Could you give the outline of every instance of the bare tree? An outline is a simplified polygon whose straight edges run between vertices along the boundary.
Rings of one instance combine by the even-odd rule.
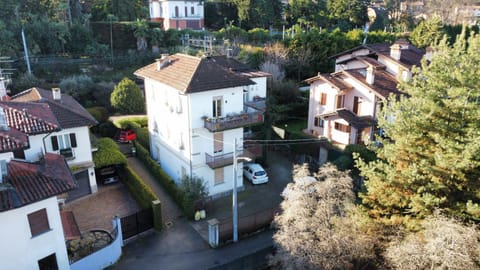
[[[276,231],[274,238],[274,244],[276,248],[276,254],[270,258],[270,264],[276,268],[291,269],[354,269],[366,264],[375,257],[374,248],[375,241],[373,237],[365,233],[362,220],[366,220],[354,204],[354,195],[352,191],[352,180],[346,172],[340,172],[334,165],[328,164],[320,168],[317,174],[311,176],[306,165],[301,167],[295,167],[294,182],[287,185],[282,195],[284,200],[281,204],[283,212],[275,217],[274,224]]]
[[[479,269],[480,265],[480,233],[477,227],[473,225],[465,225],[458,221],[438,215],[424,219],[423,224],[424,230],[417,233],[411,233],[406,235],[406,237],[399,237],[390,244],[384,255],[387,263],[395,269],[415,270],[420,269]]]

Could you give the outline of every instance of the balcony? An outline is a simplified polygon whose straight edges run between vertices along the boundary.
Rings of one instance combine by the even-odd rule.
[[[263,113],[257,111],[252,113],[245,113],[234,115],[218,118],[210,118],[204,117],[204,127],[211,132],[217,132],[230,129],[233,129],[245,126],[263,123]]]
[[[215,155],[213,156],[207,153],[205,153],[206,160],[206,164],[212,169],[214,169],[227,166],[233,164],[233,152],[228,153],[219,155]],[[237,156],[242,155],[243,155],[243,151],[237,151]]]

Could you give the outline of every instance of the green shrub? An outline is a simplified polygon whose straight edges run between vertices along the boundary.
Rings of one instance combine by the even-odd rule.
[[[109,116],[108,110],[104,107],[98,106],[95,107],[87,108],[87,110],[99,123],[103,123],[107,121]]]
[[[184,176],[181,181],[180,188],[181,193],[182,197],[182,206],[184,210],[185,214],[188,218],[193,218],[197,207],[196,206],[200,204],[203,204],[208,194],[204,180],[200,178],[196,177],[191,178],[187,176]]]
[[[353,161],[351,157],[352,156],[346,155],[344,154],[337,158],[333,163],[339,170],[343,171],[351,169],[353,165]]]
[[[149,186],[145,184],[141,178],[131,169],[127,166],[125,169],[125,178],[123,182],[126,186],[135,199],[143,209],[147,208],[151,206],[153,201],[158,200],[158,198],[153,192]]]
[[[71,96],[84,105],[86,99],[87,99],[89,94],[94,90],[95,86],[94,82],[89,76],[85,75],[74,75],[61,80],[60,87],[62,91]]]
[[[116,134],[118,132],[118,128],[110,121],[108,121],[103,123],[102,123],[97,126],[94,128],[94,132],[95,132],[101,135],[99,136],[113,138]]]
[[[119,147],[112,139],[108,138],[102,138],[97,140],[98,150],[93,153],[93,161],[96,167],[100,168],[112,165],[123,164],[127,164],[127,159],[119,149]]]
[[[350,155],[353,159],[353,153],[358,153],[358,156],[363,160],[368,163],[368,162],[373,161],[377,159],[375,152],[372,151],[366,147],[362,145],[355,144],[353,145],[347,145],[344,151],[344,153]]]

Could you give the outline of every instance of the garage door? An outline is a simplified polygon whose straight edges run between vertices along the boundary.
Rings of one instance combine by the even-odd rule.
[[[74,174],[74,177],[76,181],[77,188],[69,192],[68,191],[68,196],[67,201],[69,202],[87,195],[91,193],[89,180],[88,171],[89,170],[86,170],[81,172]]]

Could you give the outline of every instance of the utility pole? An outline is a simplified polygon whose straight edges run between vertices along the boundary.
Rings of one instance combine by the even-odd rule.
[[[28,74],[30,75],[32,74],[31,71],[30,63],[29,59],[28,50],[25,37],[23,28],[22,27],[21,34],[23,43],[25,58],[26,63],[27,67]]]

